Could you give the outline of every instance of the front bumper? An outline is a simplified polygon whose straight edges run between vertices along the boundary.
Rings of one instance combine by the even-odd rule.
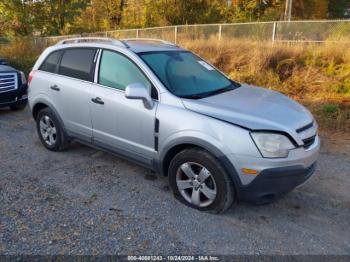
[[[240,188],[240,199],[243,201],[251,202],[259,204],[262,204],[270,202],[274,200],[280,196],[292,190],[296,187],[306,182],[314,174],[316,166],[316,162],[306,169],[302,166],[292,166],[288,167],[276,168],[267,169],[263,171],[248,185]]]
[[[9,106],[26,104],[28,103],[27,86],[28,85],[22,85],[21,88],[17,89],[13,91],[5,92],[0,93],[0,107],[5,107]]]
[[[11,106],[22,105],[23,103],[23,105],[28,103],[28,99],[26,95],[25,97],[19,97],[21,98],[16,97],[15,96],[13,100],[11,100],[1,103],[0,101],[0,107],[4,107]]]
[[[288,158],[272,159],[234,154],[228,156],[228,158],[234,168],[233,176],[240,178],[235,180],[237,188],[239,200],[260,203],[270,202],[280,195],[289,192],[299,185],[303,183],[311,177],[315,170],[316,163],[320,147],[320,138],[317,136],[313,145],[307,149],[300,147],[290,151]],[[257,175],[249,175],[242,172],[243,167],[259,171]]]

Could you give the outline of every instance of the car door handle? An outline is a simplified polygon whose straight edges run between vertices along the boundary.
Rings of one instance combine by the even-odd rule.
[[[60,91],[60,88],[56,85],[54,85],[50,87],[52,90],[56,91]]]
[[[101,98],[97,97],[96,98],[92,98],[91,101],[95,103],[103,105],[104,103],[104,102]]]

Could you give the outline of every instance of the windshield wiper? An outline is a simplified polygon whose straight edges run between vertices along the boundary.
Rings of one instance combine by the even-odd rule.
[[[181,98],[192,99],[200,99],[204,97],[201,95],[195,94],[193,95],[186,95],[180,96]]]
[[[203,97],[201,98],[206,97],[207,97],[220,94],[226,92],[236,89],[236,87],[232,85],[229,86],[221,89],[220,89],[208,92],[205,93],[201,95]]]
[[[181,96],[182,98],[195,99],[199,99],[211,96],[216,95],[233,90],[239,87],[241,85],[237,86],[233,84],[232,85],[216,90],[208,92],[197,94],[189,95],[185,95]]]

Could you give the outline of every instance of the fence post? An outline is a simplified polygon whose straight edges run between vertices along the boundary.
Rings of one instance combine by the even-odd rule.
[[[136,37],[138,40],[139,36],[139,29],[136,29]]]
[[[105,36],[107,39],[108,35],[108,31],[105,32]]]
[[[219,31],[218,35],[219,41],[221,41],[222,35],[222,24],[220,24],[219,27]]]
[[[272,39],[273,44],[274,43],[276,38],[276,32],[277,26],[277,22],[274,22],[273,24]]]
[[[177,43],[177,38],[178,28],[176,25],[174,28],[174,41],[176,45]]]

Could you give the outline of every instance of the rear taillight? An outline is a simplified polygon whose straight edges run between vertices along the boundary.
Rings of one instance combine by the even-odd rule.
[[[28,84],[29,86],[32,80],[34,75],[34,71],[32,71],[29,73],[28,80]]]

